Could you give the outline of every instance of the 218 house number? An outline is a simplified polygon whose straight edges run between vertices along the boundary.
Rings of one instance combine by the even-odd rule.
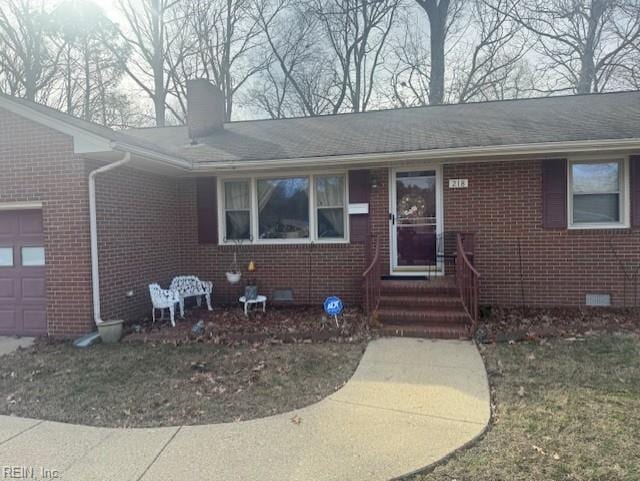
[[[449,179],[449,188],[453,189],[468,188],[468,179]]]

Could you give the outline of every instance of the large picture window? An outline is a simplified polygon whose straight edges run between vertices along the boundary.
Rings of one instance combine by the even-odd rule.
[[[601,162],[585,162],[575,161],[570,163],[570,208],[571,224],[576,227],[593,226],[610,226],[621,225],[625,223],[624,195],[625,191],[624,162],[620,160]]]
[[[243,240],[258,243],[344,242],[348,239],[346,174],[312,174],[306,175],[271,177],[259,177],[239,179],[221,180],[220,209],[221,222],[220,235],[224,242]]]
[[[258,205],[258,227],[260,239],[304,239],[309,238],[309,180],[306,176],[298,178],[274,179],[261,179],[257,181]]]
[[[230,240],[249,240],[251,237],[251,208],[250,185],[249,181],[228,181],[224,183],[224,208],[225,230],[225,239]]]

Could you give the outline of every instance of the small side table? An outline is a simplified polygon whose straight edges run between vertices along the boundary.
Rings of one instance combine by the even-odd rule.
[[[243,303],[245,316],[248,316],[248,309],[249,305],[254,304],[262,304],[262,309],[263,313],[266,312],[266,305],[267,297],[263,295],[258,295],[255,299],[251,300],[247,300],[245,296],[241,296],[239,299],[239,302]]]

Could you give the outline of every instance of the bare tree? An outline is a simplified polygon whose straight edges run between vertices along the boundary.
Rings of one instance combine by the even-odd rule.
[[[458,49],[459,56],[451,65],[452,74],[451,89],[452,100],[463,103],[475,100],[488,100],[505,95],[505,90],[515,89],[510,96],[519,96],[519,85],[508,86],[507,80],[517,81],[522,78],[521,62],[529,49],[526,39],[518,38],[521,28],[519,24],[511,19],[511,13],[507,4],[508,0],[473,0],[470,5],[468,24],[472,27],[472,32],[465,34],[463,38],[472,37],[472,41],[462,41]],[[514,71],[519,72],[516,77]],[[500,89],[495,88],[499,85]]]
[[[62,50],[61,46],[56,47],[51,41],[50,18],[49,12],[44,8],[44,3],[31,0],[4,0],[0,6],[0,68],[5,86],[10,94],[23,97],[31,101],[40,100],[45,100],[52,81],[58,70],[58,64]]]
[[[580,93],[598,92],[607,89],[608,85],[620,75],[640,38],[640,2],[632,0],[511,0],[508,12],[516,21],[536,35],[538,42],[538,52],[542,57],[549,85],[539,89],[546,92],[569,91]]]
[[[429,104],[439,104],[443,103],[445,94],[446,46],[447,37],[451,28],[463,7],[463,1],[459,0],[416,0],[417,4],[426,12],[430,28],[429,32],[430,48],[430,59],[428,79],[429,85],[428,94]]]
[[[527,93],[525,76],[528,72],[525,57],[530,47],[520,25],[498,6],[506,4],[507,0],[469,0],[462,9],[457,5],[446,35],[447,41],[446,53],[447,65],[444,74],[441,102],[463,102],[520,96]],[[436,101],[431,94],[433,86],[432,79],[433,71],[430,67],[431,55],[423,47],[427,33],[422,26],[407,20],[408,26],[400,37],[394,39],[394,61],[388,64],[392,89],[391,94],[394,103],[401,106],[426,105]]]
[[[167,109],[179,120],[180,114],[167,101],[169,89],[172,79],[171,72],[172,66],[180,62],[172,56],[172,49],[184,26],[184,18],[178,15],[177,7],[181,0],[119,0],[119,5],[126,22],[125,28],[120,30],[121,37],[128,43],[131,50],[131,57],[126,66],[126,71],[128,75],[152,100],[154,107],[155,122],[158,127],[162,127],[166,125]],[[122,53],[114,49],[115,54],[122,56]]]
[[[59,71],[53,81],[60,86],[60,94],[56,96],[60,106],[69,114],[79,116],[87,120],[107,124],[110,116],[106,113],[114,107],[108,104],[120,105],[115,100],[116,90],[124,73],[126,48],[119,36],[116,27],[95,4],[86,0],[66,0],[52,12],[52,25],[56,32],[55,41],[63,51],[59,61]],[[120,59],[112,53],[115,49],[121,53]],[[51,98],[49,103],[55,105],[55,98]],[[103,47],[109,43],[109,50]]]
[[[337,62],[335,74],[338,88],[338,96],[333,102],[333,113],[341,112],[346,101],[349,110],[355,112],[366,111],[377,86],[377,75],[380,67],[384,61],[384,54],[388,47],[387,40],[392,29],[399,6],[399,0],[310,0],[311,11],[317,18],[323,29],[324,36]]]
[[[180,74],[174,78],[174,86],[183,108],[186,95],[184,78],[195,77],[207,78],[219,87],[225,98],[225,113],[227,121],[231,120],[236,95],[254,75],[265,68],[267,60],[258,56],[256,52],[261,43],[263,34],[255,13],[256,3],[252,0],[185,0],[180,10],[185,19],[187,27],[185,31],[190,39],[180,43],[187,46],[181,61],[172,71]]]
[[[264,110],[273,118],[280,118],[300,115],[305,116],[315,116],[331,112],[334,104],[333,99],[338,96],[333,66],[334,62],[324,44],[318,20],[308,9],[305,4],[288,0],[277,0],[274,2],[256,1],[257,8],[256,13],[260,27],[264,33],[268,48],[265,56],[268,60],[268,65],[250,94],[254,105]]]

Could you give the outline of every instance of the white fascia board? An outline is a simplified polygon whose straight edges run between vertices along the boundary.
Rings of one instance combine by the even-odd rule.
[[[275,169],[293,167],[299,168],[311,166],[362,165],[387,164],[396,162],[411,161],[437,160],[447,163],[467,162],[482,158],[495,157],[490,160],[503,160],[510,157],[519,156],[543,156],[566,155],[571,153],[594,152],[604,152],[640,149],[640,138],[625,139],[594,140],[505,145],[501,146],[473,147],[402,152],[363,154],[287,159],[221,161],[202,166],[194,166],[193,170],[197,173],[202,173],[218,171],[237,171]]]

